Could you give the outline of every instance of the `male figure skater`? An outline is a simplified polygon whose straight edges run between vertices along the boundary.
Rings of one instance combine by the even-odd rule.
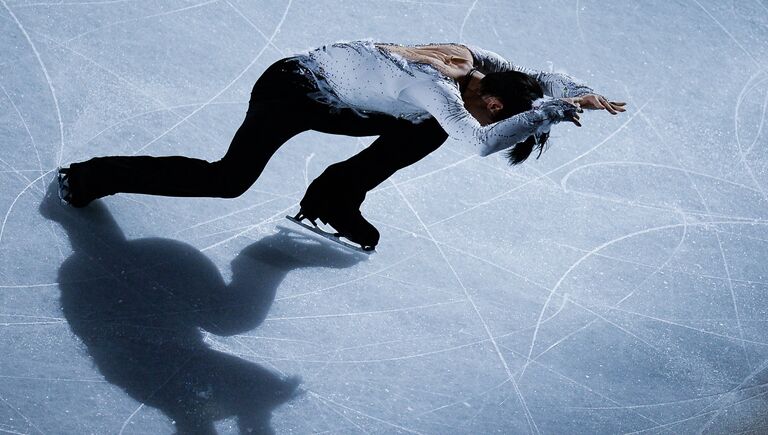
[[[247,114],[224,157],[214,162],[185,157],[115,156],[94,158],[59,170],[60,195],[70,206],[83,207],[95,199],[121,192],[173,196],[234,198],[242,194],[255,182],[276,150],[293,136],[307,130],[353,136],[379,136],[369,147],[347,160],[330,166],[309,186],[301,202],[299,217],[326,222],[344,237],[370,250],[379,242],[379,232],[359,212],[366,193],[400,169],[414,163],[439,147],[450,136],[461,140],[483,157],[506,149],[511,165],[524,161],[534,149],[541,153],[552,126],[566,120],[580,126],[578,113],[585,109],[604,109],[613,114],[624,111],[625,103],[609,101],[587,86],[564,74],[540,72],[520,67],[487,50],[460,44],[437,44],[410,46],[365,41],[341,42],[277,61],[264,72],[253,87]]]

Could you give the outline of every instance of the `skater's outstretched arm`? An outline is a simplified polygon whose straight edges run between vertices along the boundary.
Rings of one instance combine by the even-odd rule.
[[[599,110],[604,109],[613,114],[625,111],[623,102],[613,102],[598,94],[590,87],[576,78],[563,73],[549,73],[516,65],[494,52],[473,46],[467,46],[472,54],[475,67],[485,74],[493,72],[515,71],[522,72],[534,78],[540,85],[545,95],[557,98],[563,98],[575,104],[579,104],[584,109]]]
[[[543,98],[535,101],[532,109],[487,125],[483,125],[465,109],[459,89],[446,82],[420,81],[401,91],[400,98],[426,110],[435,118],[450,137],[469,143],[479,155],[484,156],[506,149],[533,136],[537,138],[549,131],[552,125],[565,121],[578,122],[579,107],[562,99]]]

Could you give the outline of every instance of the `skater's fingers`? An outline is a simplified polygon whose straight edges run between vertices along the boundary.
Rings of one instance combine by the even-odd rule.
[[[614,115],[618,113],[612,106],[605,98],[601,96],[599,99],[600,102],[606,110],[610,113]]]
[[[595,98],[593,102],[593,109],[597,110],[601,110],[606,108],[605,107],[601,102],[599,98]]]
[[[571,122],[573,122],[576,126],[580,127],[582,126],[580,122],[579,123],[580,118],[578,114],[573,114],[573,115],[571,118]]]
[[[624,112],[627,110],[622,106],[625,106],[627,104],[623,102],[610,102],[614,109],[620,112]]]

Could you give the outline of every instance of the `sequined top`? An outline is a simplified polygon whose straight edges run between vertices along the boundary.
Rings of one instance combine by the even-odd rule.
[[[530,137],[549,132],[551,126],[571,115],[566,104],[557,98],[578,96],[593,92],[591,88],[564,74],[540,72],[517,66],[495,53],[472,46],[465,46],[471,53],[474,67],[484,73],[507,71],[518,71],[531,75],[539,82],[548,98],[537,100],[530,110],[500,121],[483,126],[465,109],[458,82],[442,73],[429,63],[412,61],[369,40],[334,43],[296,56],[316,83],[319,90],[311,97],[331,106],[353,109],[362,115],[372,112],[388,114],[418,123],[433,116],[450,137],[470,144],[477,153],[483,156],[508,148]]]

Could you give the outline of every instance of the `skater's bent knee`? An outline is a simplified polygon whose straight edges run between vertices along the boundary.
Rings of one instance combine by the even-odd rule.
[[[229,198],[229,199],[238,197],[245,193],[248,189],[252,183],[226,183],[221,186],[218,197],[219,196],[222,198]]]

